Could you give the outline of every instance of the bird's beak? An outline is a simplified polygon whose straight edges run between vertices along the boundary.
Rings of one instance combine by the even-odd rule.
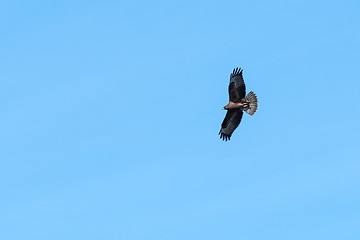
[[[224,108],[223,106],[222,110],[226,109]]]

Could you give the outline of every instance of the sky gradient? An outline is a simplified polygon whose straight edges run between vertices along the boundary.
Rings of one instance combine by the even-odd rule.
[[[0,238],[8,240],[76,240],[80,239],[167,240],[201,239],[212,240],[279,240],[360,239],[360,142],[359,131],[360,113],[358,105],[360,101],[360,28],[359,1],[145,1],[14,1],[0,1],[0,53],[0,105],[2,116],[0,120],[0,190]],[[243,68],[247,90],[255,92],[259,99],[259,109],[253,117],[246,114],[229,142],[222,142],[217,135],[226,112],[220,109],[227,104],[229,76],[235,66]]]

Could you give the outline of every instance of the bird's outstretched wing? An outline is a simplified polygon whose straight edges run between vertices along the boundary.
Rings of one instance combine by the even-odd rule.
[[[246,91],[246,89],[242,73],[244,71],[240,68],[236,68],[230,76],[229,92],[229,96],[230,102],[238,102],[245,97]]]
[[[226,141],[229,140],[230,140],[230,138],[235,129],[237,128],[240,123],[242,118],[243,112],[242,110],[228,110],[224,120],[222,124],[221,129],[219,133],[220,137],[221,138]]]

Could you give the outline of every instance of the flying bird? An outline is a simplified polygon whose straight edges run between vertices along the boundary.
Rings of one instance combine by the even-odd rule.
[[[227,113],[223,122],[222,121],[221,129],[219,133],[220,137],[225,141],[230,140],[231,135],[240,123],[243,115],[243,111],[244,111],[253,116],[257,109],[258,103],[257,96],[251,90],[246,96],[246,89],[243,77],[243,70],[240,68],[235,68],[230,76],[229,93],[229,103],[222,108],[228,111]]]

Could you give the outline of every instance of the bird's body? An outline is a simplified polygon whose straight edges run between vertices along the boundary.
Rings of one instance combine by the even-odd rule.
[[[246,89],[242,74],[243,70],[236,68],[230,76],[229,93],[229,102],[223,109],[227,110],[227,113],[223,122],[219,133],[221,138],[224,140],[230,140],[231,135],[241,122],[242,116],[244,111],[251,115],[252,115],[256,112],[258,105],[258,101],[256,95],[251,91],[246,96]]]

